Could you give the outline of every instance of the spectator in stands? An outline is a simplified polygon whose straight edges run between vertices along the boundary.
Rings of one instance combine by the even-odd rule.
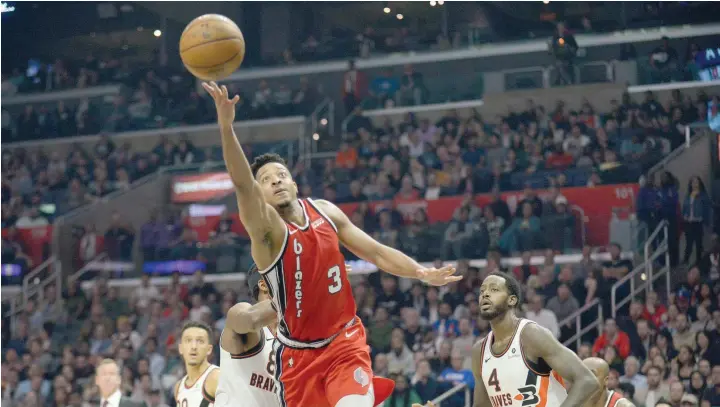
[[[400,80],[400,89],[398,93],[398,105],[403,106],[415,106],[423,104],[425,88],[424,81],[422,74],[414,70],[413,66],[409,64],[405,65],[403,73]]]
[[[412,387],[410,387],[409,382],[406,376],[402,374],[396,374],[389,377],[395,381],[395,388],[390,396],[383,404],[384,406],[391,407],[400,407],[411,406],[412,404],[424,402]]]
[[[437,379],[442,382],[451,383],[453,387],[462,384],[467,385],[470,390],[474,389],[475,385],[474,377],[471,370],[463,368],[464,358],[460,354],[453,352],[451,356],[451,365],[442,371]],[[450,405],[454,406],[463,405],[464,399],[463,395],[461,393],[457,393],[448,400]]]
[[[342,89],[343,99],[346,114],[349,115],[362,100],[367,92],[367,81],[365,73],[358,70],[354,60],[350,60],[348,63],[348,69],[345,73],[343,79],[343,85]]]
[[[392,107],[395,103],[395,94],[400,88],[400,83],[397,78],[393,77],[393,70],[389,68],[383,71],[382,75],[373,80],[370,85],[369,93],[372,98],[372,105],[376,107]]]
[[[451,221],[445,232],[445,237],[443,245],[444,259],[454,258],[459,259],[468,257],[477,250],[477,239],[480,230],[478,224],[470,218],[470,209],[466,207],[460,207],[459,218]]]
[[[532,202],[522,202],[520,207],[522,211],[521,216],[514,219],[512,224],[504,231],[500,238],[499,246],[507,252],[512,253],[538,249],[541,227],[540,221],[538,217],[534,215]]]
[[[104,238],[105,245],[109,258],[113,260],[119,260],[130,261],[132,258],[132,250],[134,242],[135,234],[131,226],[121,221],[120,214],[117,212],[113,212],[111,220],[111,225],[105,233]]]
[[[679,60],[677,51],[670,45],[669,38],[665,36],[661,38],[662,44],[651,51],[649,59],[650,68],[650,77],[653,83],[669,82],[677,79],[678,67]]]
[[[259,119],[267,118],[271,115],[272,103],[272,91],[266,81],[262,80],[259,84],[252,101],[253,117]]]
[[[561,283],[558,287],[556,296],[550,299],[547,303],[546,308],[553,313],[558,321],[563,321],[577,311],[580,307],[580,306],[577,300],[572,294],[570,286],[566,283]],[[560,326],[561,338],[569,338],[572,327],[568,325]]]
[[[412,376],[415,372],[415,364],[414,357],[412,352],[405,342],[405,334],[402,328],[396,328],[392,330],[390,350],[387,355],[388,363],[388,370],[391,374],[394,373],[400,374],[404,376]]]
[[[524,313],[526,318],[533,321],[546,328],[558,339],[560,336],[560,329],[558,325],[558,319],[554,313],[550,309],[545,308],[544,299],[541,295],[535,295],[529,301],[530,305],[529,309]]]
[[[569,85],[575,83],[574,66],[574,60],[578,49],[578,45],[574,37],[571,32],[567,30],[563,22],[558,22],[556,28],[556,32],[554,33],[550,44],[552,53],[555,58],[555,65],[558,75],[554,84],[560,84]]]
[[[712,224],[712,204],[702,181],[699,177],[695,176],[690,179],[688,187],[688,192],[683,202],[682,211],[684,222],[683,230],[684,230],[686,243],[684,259],[684,264],[689,264],[690,257],[694,248],[696,253],[696,262],[700,262],[703,252],[704,227],[710,228]]]
[[[598,355],[601,350],[608,346],[614,346],[617,350],[618,354],[622,359],[626,359],[630,353],[630,341],[628,335],[624,332],[618,329],[615,319],[609,318],[605,322],[605,327],[602,334],[595,341],[592,349],[593,355]]]

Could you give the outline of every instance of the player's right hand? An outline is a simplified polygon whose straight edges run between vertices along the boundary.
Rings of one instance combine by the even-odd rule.
[[[235,106],[239,100],[239,96],[235,95],[231,100],[229,97],[226,85],[218,86],[216,82],[212,81],[210,82],[203,82],[202,86],[214,100],[218,117],[218,121],[221,126],[226,125],[230,125],[233,123],[235,116]]]
[[[438,269],[433,267],[420,269],[416,270],[417,278],[427,284],[434,286],[442,286],[457,281],[462,280],[463,276],[455,276],[454,274],[456,271],[455,267],[447,265]]]

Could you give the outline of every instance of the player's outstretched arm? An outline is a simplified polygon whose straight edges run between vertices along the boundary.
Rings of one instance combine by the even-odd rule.
[[[573,383],[566,399],[559,407],[578,407],[583,406],[589,396],[596,392],[600,387],[596,377],[583,363],[578,356],[560,343],[549,330],[536,324],[527,324],[521,332],[521,338],[525,355],[544,359],[553,370],[557,371],[563,379],[566,379]]]
[[[285,226],[278,213],[266,203],[260,186],[253,176],[251,168],[233,129],[233,123],[235,116],[235,106],[240,97],[236,95],[230,100],[226,86],[219,87],[215,82],[203,83],[204,89],[210,94],[215,103],[220,128],[223,157],[229,174],[234,186],[237,198],[240,218],[250,237],[253,242],[262,242],[268,246],[272,246],[274,242],[279,242],[284,238]]]
[[[462,276],[454,276],[455,268],[448,266],[438,269],[424,267],[408,256],[397,250],[389,247],[378,242],[352,223],[345,213],[332,203],[324,200],[317,200],[316,202],[337,227],[339,238],[343,245],[360,258],[374,264],[381,270],[400,277],[419,279],[429,284],[440,286],[455,281],[461,280]]]
[[[273,323],[276,318],[276,313],[271,304],[271,300],[265,300],[253,305],[246,303],[239,303],[230,308],[227,315],[226,322],[226,326],[235,333],[241,335],[256,332],[264,327]]]
[[[487,392],[484,381],[481,374],[483,346],[485,341],[481,339],[473,345],[472,354],[472,370],[475,381],[475,385],[473,401],[473,407],[487,407],[492,405]]]

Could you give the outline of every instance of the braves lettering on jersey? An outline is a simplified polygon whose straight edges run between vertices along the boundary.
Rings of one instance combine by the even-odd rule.
[[[255,347],[240,355],[232,355],[220,346],[220,375],[215,397],[215,407],[271,407],[280,406],[276,391],[274,355],[272,351],[274,338],[272,334],[267,328],[263,328],[260,340]]]
[[[496,354],[492,352],[493,335],[492,331],[483,342],[481,366],[481,376],[493,407],[521,406],[526,407],[544,407],[559,406],[567,396],[567,392],[559,375],[550,368],[545,361],[541,359],[536,363],[526,360],[523,353],[521,342],[521,333],[526,324],[535,323],[526,319],[521,319],[510,343],[501,353]]]
[[[277,339],[285,345],[296,349],[325,347],[345,327],[352,323],[355,318],[356,307],[347,275],[344,257],[340,250],[336,226],[311,199],[299,200],[304,213],[305,223],[301,226],[291,223],[287,223],[285,242],[278,256],[271,266],[261,272],[270,292],[274,306],[278,313]]]
[[[614,391],[610,391],[608,396],[607,401],[604,407],[615,407],[619,401],[623,399],[622,395]]]
[[[188,376],[186,375],[181,379],[176,396],[177,407],[206,407],[213,406],[213,400],[204,392],[204,384],[208,374],[219,367],[215,365],[210,365],[196,381],[190,386],[188,386]]]

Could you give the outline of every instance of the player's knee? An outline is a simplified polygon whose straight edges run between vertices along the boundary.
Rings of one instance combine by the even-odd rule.
[[[348,395],[341,398],[335,405],[335,407],[374,407],[375,403],[374,392],[371,385],[371,387],[367,393],[363,395]]]

